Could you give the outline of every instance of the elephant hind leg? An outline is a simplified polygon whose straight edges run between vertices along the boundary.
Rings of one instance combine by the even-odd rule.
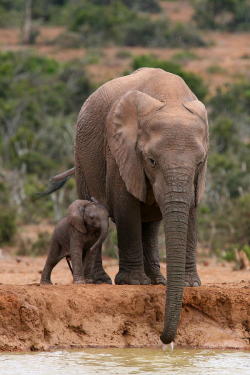
[[[62,249],[60,244],[56,241],[52,239],[52,240],[48,256],[43,270],[41,276],[40,284],[52,284],[51,279],[51,273],[53,269],[64,256],[64,254],[62,254]]]

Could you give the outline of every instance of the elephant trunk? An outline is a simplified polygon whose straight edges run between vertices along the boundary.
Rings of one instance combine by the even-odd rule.
[[[168,192],[164,203],[164,207],[162,211],[164,224],[166,246],[167,274],[167,287],[165,311],[165,316],[164,329],[161,338],[162,342],[166,344],[171,343],[175,338],[176,333],[181,311],[183,290],[184,286],[185,271],[186,253],[187,240],[188,220],[190,204],[190,195],[177,189],[178,193],[176,191]]]
[[[94,252],[99,246],[101,246],[107,235],[108,231],[108,220],[102,220],[101,223],[101,228],[99,237],[92,247],[90,249],[90,253]]]

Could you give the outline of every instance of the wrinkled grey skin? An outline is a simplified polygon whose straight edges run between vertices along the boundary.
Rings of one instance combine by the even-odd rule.
[[[143,68],[130,75],[107,82],[93,93],[84,104],[79,115],[76,128],[75,151],[75,173],[79,198],[84,199],[92,195],[107,206],[117,228],[119,253],[119,271],[115,279],[116,284],[154,284],[165,283],[160,271],[157,240],[159,224],[162,219],[165,231],[167,262],[167,287],[165,325],[160,339],[165,343],[170,343],[175,337],[181,309],[183,289],[184,285],[193,286],[200,285],[200,279],[197,272],[195,259],[196,241],[196,209],[203,192],[208,148],[208,127],[206,110],[203,104],[199,101],[180,77],[159,69]],[[100,255],[96,255],[96,266],[102,282],[110,281],[102,267]]]
[[[107,236],[109,215],[107,210],[103,205],[85,200],[75,200],[69,207],[68,212],[68,216],[64,218],[56,225],[51,241],[50,248],[44,269],[41,276],[41,284],[51,284],[51,273],[53,269],[60,260],[65,257],[71,257],[73,278],[74,283],[89,283],[93,281],[89,276],[84,277],[84,270],[83,268],[85,256],[88,266],[89,272],[93,272],[95,261],[95,253],[101,253],[102,244],[106,237]]]

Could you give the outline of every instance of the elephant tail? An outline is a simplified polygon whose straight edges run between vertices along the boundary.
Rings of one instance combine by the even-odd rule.
[[[72,168],[66,171],[56,175],[50,178],[48,188],[43,192],[36,193],[34,196],[35,199],[42,198],[40,197],[46,196],[62,188],[69,178],[71,178],[74,174],[75,176],[75,167]]]

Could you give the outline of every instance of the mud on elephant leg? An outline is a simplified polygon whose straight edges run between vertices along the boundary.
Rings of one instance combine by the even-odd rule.
[[[201,285],[201,281],[197,271],[196,262],[196,256],[197,238],[197,234],[196,211],[196,207],[191,207],[190,209],[189,216],[188,227],[187,246],[186,255],[185,278],[185,286],[193,286],[193,287]]]
[[[86,283],[95,284],[112,284],[112,281],[108,274],[107,274],[103,268],[102,261],[101,247],[99,247],[90,254],[89,254],[85,257],[84,268],[84,276]],[[93,257],[95,258],[93,261]]]
[[[144,267],[146,275],[150,278],[152,284],[156,285],[159,284],[166,285],[166,280],[160,271],[159,249],[158,246],[158,234],[160,225],[160,221],[155,222],[142,223],[142,239],[143,247],[144,263]]]

